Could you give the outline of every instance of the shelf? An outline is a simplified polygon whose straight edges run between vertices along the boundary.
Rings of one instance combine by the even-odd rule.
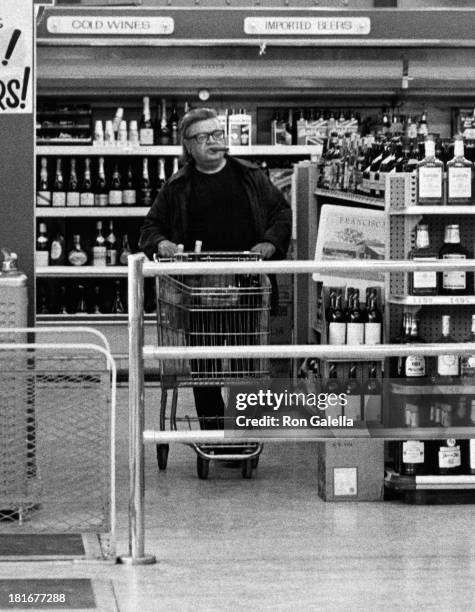
[[[130,156],[134,155],[139,156],[180,156],[182,152],[182,146],[96,146],[64,145],[56,145],[50,146],[46,145],[36,146],[36,154],[41,155],[89,155],[114,156],[125,155]],[[281,145],[277,146],[265,145],[254,145],[252,146],[230,147],[230,154],[240,156],[304,156],[317,157],[321,155],[321,147],[317,145],[313,146],[289,146]]]
[[[471,394],[475,394],[475,385],[447,385],[439,384],[413,385],[409,385],[394,383],[390,383],[390,389],[392,393],[406,396],[417,395],[450,395]]]
[[[408,216],[415,215],[475,215],[475,202],[474,205],[455,205],[447,206],[443,205],[437,206],[432,205],[424,206],[413,206],[399,209],[395,208],[391,208],[389,211],[389,215],[404,215]]]
[[[389,298],[389,303],[408,306],[432,306],[445,305],[454,306],[475,305],[475,295],[447,296],[413,296],[391,295]]]
[[[151,207],[135,206],[117,206],[95,207],[86,207],[36,207],[36,214],[37,218],[83,217],[81,218],[92,217],[144,217],[149,211]]]
[[[36,267],[36,273],[37,277],[48,278],[69,278],[84,277],[88,278],[99,277],[127,277],[128,270],[128,266],[92,266],[54,266]]]
[[[59,326],[70,324],[77,325],[81,323],[89,324],[94,323],[112,325],[123,325],[128,323],[128,314],[124,314],[114,315],[110,313],[108,314],[69,314],[65,315],[59,314],[36,314],[36,322],[40,324]],[[156,323],[156,313],[146,313],[144,316],[144,323]]]
[[[317,188],[314,193],[316,195],[353,203],[369,205],[380,208],[385,208],[385,203],[384,198],[376,198],[359,194],[355,194],[350,192],[346,192],[323,189],[324,188]]]
[[[385,479],[385,485],[391,489],[403,491],[406,490],[430,490],[463,489],[475,489],[475,475],[423,475],[409,476],[401,475],[391,470],[388,470]]]

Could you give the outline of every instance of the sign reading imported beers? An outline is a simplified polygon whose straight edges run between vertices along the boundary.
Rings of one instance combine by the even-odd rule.
[[[244,19],[244,32],[249,35],[299,35],[338,36],[369,35],[371,30],[371,20],[367,17],[280,17],[249,17]]]
[[[0,0],[0,113],[32,113],[32,79],[31,75],[33,56],[32,42],[33,38],[33,6],[31,2],[15,2],[11,0]]]
[[[103,17],[96,15],[73,15],[69,16],[52,16],[47,18],[47,32],[54,34],[79,34],[88,36],[93,35],[149,36],[156,35],[168,35],[174,33],[174,20],[169,17],[125,16],[118,16],[116,17],[109,15]]]

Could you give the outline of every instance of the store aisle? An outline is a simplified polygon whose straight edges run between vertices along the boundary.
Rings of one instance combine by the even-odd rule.
[[[221,467],[211,470],[209,481],[198,481],[195,468],[195,456],[191,449],[181,446],[171,449],[169,467],[165,473],[158,473],[153,448],[147,448],[146,552],[157,556],[159,564],[145,567],[81,563],[24,563],[0,565],[0,578],[10,577],[39,578],[45,577],[92,578],[105,585],[112,584],[118,610],[125,612],[185,611],[300,610],[336,611],[343,610],[475,610],[475,596],[471,587],[475,578],[475,536],[473,528],[475,512],[472,506],[410,506],[394,503],[326,503],[317,498],[315,448],[313,444],[266,444],[257,472],[252,480],[242,480],[240,471]],[[127,551],[126,389],[119,389],[118,518],[118,553]],[[156,390],[146,389],[149,403]]]

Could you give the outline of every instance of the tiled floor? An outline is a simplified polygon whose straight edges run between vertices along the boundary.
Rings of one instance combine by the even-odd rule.
[[[196,478],[195,456],[191,449],[180,446],[171,448],[168,471],[158,474],[153,447],[146,450],[146,552],[155,555],[159,561],[156,565],[139,567],[94,563],[0,563],[0,577],[43,578],[47,577],[92,578],[108,592],[110,598],[98,604],[98,609],[106,611],[116,608],[122,612],[192,611],[290,610],[347,611],[411,610],[470,611],[475,609],[475,509],[471,506],[409,506],[396,503],[326,503],[317,498],[315,447],[310,443],[280,443],[266,445],[257,472],[252,480],[242,480],[240,471],[220,467],[212,468],[208,482]],[[118,466],[118,553],[127,552],[127,540],[126,389],[119,389]],[[147,400],[157,393],[157,389],[147,389]],[[147,426],[155,426],[149,415]],[[111,583],[115,599],[110,597]]]

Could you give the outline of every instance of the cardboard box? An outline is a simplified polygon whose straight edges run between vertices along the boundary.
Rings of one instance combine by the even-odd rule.
[[[373,439],[352,440],[348,439],[337,439],[317,443],[318,494],[324,501],[379,501],[383,499],[384,477],[384,441]]]

